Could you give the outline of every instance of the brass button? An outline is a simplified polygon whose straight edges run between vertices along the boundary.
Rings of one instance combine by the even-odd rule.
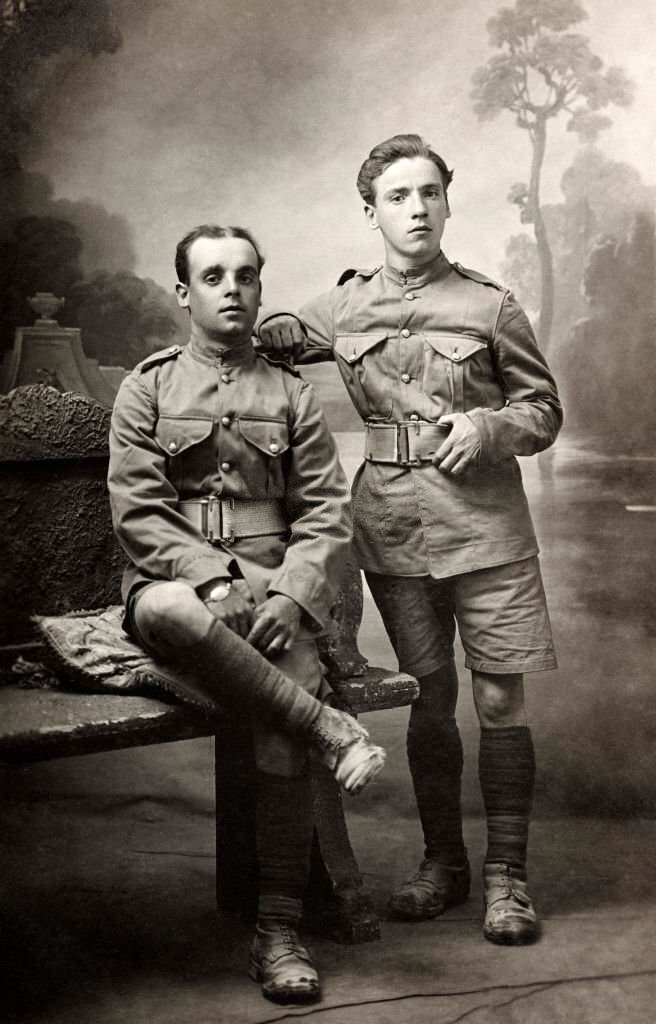
[[[414,293],[410,292],[409,292],[405,294],[405,299],[409,301],[414,301],[415,297]]]
[[[278,444],[274,441],[272,441],[269,445],[269,449],[271,453],[276,454],[279,452],[280,448]]]
[[[457,361],[460,360],[461,356],[456,350],[452,355],[453,360]]]
[[[221,381],[224,383],[229,383],[230,381],[230,377],[229,375],[225,373],[221,375]]]
[[[220,467],[222,471],[226,472],[230,471],[232,467],[230,463],[226,461],[222,462],[221,461]]]
[[[175,453],[178,449],[178,445],[175,441],[171,441],[168,445],[168,449],[171,453]]]
[[[401,337],[405,338],[409,338],[411,333],[409,329],[405,328],[400,331],[400,333]]]
[[[221,419],[221,424],[225,427],[229,427],[231,424],[231,418],[228,416],[223,416]]]
[[[409,383],[411,378],[410,377],[407,373],[403,373],[400,378],[403,383]]]
[[[419,415],[414,413],[410,415],[410,420],[413,421],[418,421],[419,419]]]

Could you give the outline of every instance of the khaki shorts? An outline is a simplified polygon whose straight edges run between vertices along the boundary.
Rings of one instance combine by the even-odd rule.
[[[452,659],[456,624],[465,653],[466,668],[489,673],[520,673],[552,669],[557,666],[543,585],[537,557],[531,558],[438,580],[429,576],[405,577],[365,573],[368,584],[398,658],[400,670],[420,678],[442,667]]]

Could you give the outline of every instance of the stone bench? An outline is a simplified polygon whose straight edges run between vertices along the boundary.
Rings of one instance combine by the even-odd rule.
[[[249,731],[236,730],[234,723],[211,721],[183,706],[144,696],[77,692],[65,672],[40,669],[45,650],[35,637],[31,614],[58,615],[82,608],[102,608],[118,602],[122,556],[112,533],[106,490],[108,410],[85,397],[38,385],[19,388],[0,398],[0,526],[4,543],[0,557],[0,600],[4,615],[0,624],[0,762],[8,766],[213,735],[215,739],[217,901],[220,907],[252,918],[258,893],[254,837],[253,762]],[[315,836],[312,875],[306,902],[307,922],[343,941],[365,941],[379,936],[379,923],[371,907],[348,836],[339,788],[326,770],[314,772]],[[321,643],[330,681],[341,702],[355,714],[406,705],[417,697],[418,685],[411,676],[367,665],[357,648],[356,638],[362,615],[362,589],[359,571],[350,565],[336,611],[337,633]]]

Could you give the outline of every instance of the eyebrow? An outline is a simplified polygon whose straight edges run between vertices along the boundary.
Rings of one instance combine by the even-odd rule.
[[[220,264],[216,264],[205,268],[201,272],[201,276],[218,275],[223,274],[226,268]],[[253,271],[256,275],[258,272],[255,264],[246,264],[237,268],[237,272],[240,273],[246,270]]]
[[[397,187],[393,187],[387,190],[383,194],[384,198],[392,196],[396,194],[407,194],[412,190],[408,187],[402,185]],[[443,187],[441,183],[437,182],[428,182],[419,186],[419,191],[423,191],[437,189],[443,192]]]

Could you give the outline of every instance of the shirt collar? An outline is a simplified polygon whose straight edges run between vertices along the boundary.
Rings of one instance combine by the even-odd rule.
[[[402,287],[420,287],[428,283],[442,279],[448,275],[450,268],[450,262],[441,250],[437,257],[429,262],[418,267],[408,269],[404,271],[400,271],[386,262],[384,266],[384,273],[387,278]]]

